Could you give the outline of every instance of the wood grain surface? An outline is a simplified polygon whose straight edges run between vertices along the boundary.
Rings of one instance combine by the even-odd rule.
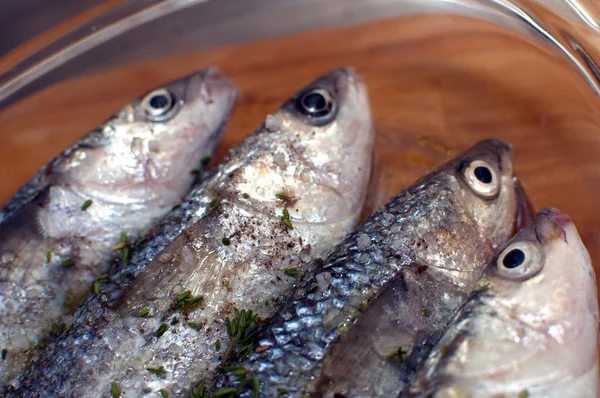
[[[355,66],[368,83],[378,140],[375,174],[369,198],[369,211],[382,204],[392,195],[427,171],[481,139],[495,136],[514,145],[516,170],[536,208],[555,206],[573,217],[597,267],[600,263],[600,213],[596,207],[600,191],[600,127],[599,101],[573,68],[553,52],[502,28],[483,22],[455,16],[430,15],[387,20],[351,28],[315,31],[298,35],[135,64],[68,81],[36,94],[0,113],[0,202],[4,202],[46,162],[81,135],[99,124],[122,105],[148,89],[206,66],[216,65],[239,85],[242,95],[219,153],[220,158],[262,122],[266,115],[307,82],[333,68],[345,65]]]

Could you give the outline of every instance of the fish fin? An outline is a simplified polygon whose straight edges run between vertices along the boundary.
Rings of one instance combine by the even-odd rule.
[[[10,217],[0,224],[0,267],[6,267],[10,269],[12,263],[19,259],[22,261],[24,257],[28,256],[36,251],[30,246],[34,245],[38,246],[45,237],[40,227],[38,219],[39,210],[45,205],[47,190],[40,194],[24,205]]]
[[[123,302],[117,304],[120,309],[128,311],[139,306],[144,307],[151,303],[160,308],[170,305],[177,294],[190,289],[192,298],[199,292],[211,291],[205,284],[220,279],[220,273],[214,266],[219,263],[218,256],[219,248],[210,235],[210,227],[211,213],[187,228],[153,259],[137,278],[135,283],[124,294]],[[201,272],[203,268],[211,267],[210,272]]]

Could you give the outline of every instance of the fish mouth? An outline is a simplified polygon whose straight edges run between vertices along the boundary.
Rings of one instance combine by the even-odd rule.
[[[535,209],[529,198],[526,193],[522,185],[516,176],[513,176],[513,180],[514,188],[516,196],[517,204],[517,213],[513,232],[516,233],[528,225],[533,219],[535,213]]]
[[[567,233],[565,228],[570,225],[572,224],[572,220],[570,216],[566,214],[559,213],[557,214],[553,214],[551,217],[556,227],[560,232],[561,234],[561,238],[566,242],[564,243],[568,243],[567,238]]]

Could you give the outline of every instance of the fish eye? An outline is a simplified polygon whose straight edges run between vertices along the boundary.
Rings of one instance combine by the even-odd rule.
[[[463,173],[466,181],[471,188],[479,195],[485,198],[492,198],[496,196],[500,189],[500,181],[496,170],[486,162],[482,160],[473,160],[465,169]]]
[[[496,268],[499,274],[510,279],[519,280],[525,279],[533,276],[539,272],[543,267],[544,257],[539,248],[535,244],[525,241],[517,242],[510,245],[497,257]]]
[[[334,102],[331,95],[327,90],[320,88],[315,88],[306,92],[300,96],[297,105],[298,110],[304,115],[310,117],[321,118],[332,114],[334,107]]]
[[[151,92],[144,97],[141,102],[141,105],[147,115],[151,120],[158,121],[166,120],[172,116],[172,111],[176,104],[176,99],[172,93],[165,89],[158,89]]]

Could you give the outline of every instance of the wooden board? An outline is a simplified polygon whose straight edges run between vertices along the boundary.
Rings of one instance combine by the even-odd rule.
[[[514,144],[516,170],[536,207],[554,206],[572,215],[596,265],[600,268],[600,214],[595,203],[600,193],[600,117],[597,99],[570,65],[511,32],[487,23],[454,16],[429,16],[388,20],[357,27],[314,32],[132,65],[69,81],[37,94],[0,113],[0,202],[6,201],[40,166],[83,133],[97,125],[130,99],[159,84],[181,76],[203,66],[217,65],[238,84],[243,94],[219,152],[221,157],[263,121],[265,116],[309,80],[337,66],[354,65],[368,83],[378,137],[376,174],[369,200],[371,210],[419,176],[482,138],[495,137]]]

